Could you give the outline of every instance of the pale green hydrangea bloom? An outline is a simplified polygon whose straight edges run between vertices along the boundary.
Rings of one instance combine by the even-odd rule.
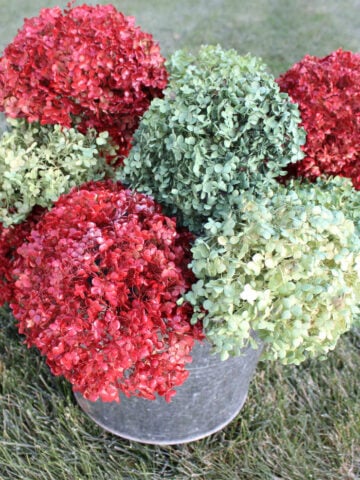
[[[241,353],[241,349],[249,342],[253,332],[265,342],[264,358],[280,360],[284,363],[299,363],[309,357],[322,356],[334,348],[340,335],[349,330],[357,317],[360,298],[360,244],[358,223],[360,200],[360,192],[354,190],[349,180],[339,178],[326,181],[319,180],[316,184],[292,182],[287,187],[281,186],[272,190],[267,197],[257,197],[248,192],[243,195],[240,209],[232,212],[224,222],[210,220],[206,225],[206,232],[204,236],[197,238],[192,249],[193,259],[191,266],[198,280],[185,298],[194,306],[193,322],[202,317],[206,336],[223,358]]]
[[[158,202],[165,206],[166,213],[177,216],[181,222],[195,232],[201,231],[203,223],[210,217],[226,217],[229,208],[239,202],[243,191],[254,188],[268,189],[277,177],[284,174],[288,164],[303,158],[301,147],[305,141],[305,133],[299,126],[301,120],[297,105],[291,102],[287,94],[281,93],[275,80],[260,60],[250,55],[241,56],[234,50],[223,51],[220,47],[204,46],[196,56],[184,51],[177,51],[166,64],[170,73],[170,81],[163,99],[155,99],[143,117],[134,136],[133,147],[125,163],[124,169],[119,171],[120,180],[145,193],[153,195]]]
[[[106,155],[115,155],[115,151],[110,145],[107,131],[99,134],[90,129],[85,136],[73,128],[69,129],[56,125],[41,126],[37,123],[29,123],[25,120],[8,120],[11,128],[3,133],[0,139],[0,221],[5,227],[24,221],[35,205],[50,208],[60,195],[67,192],[73,187],[91,180],[99,180],[105,177],[113,175],[112,169],[106,162]]]

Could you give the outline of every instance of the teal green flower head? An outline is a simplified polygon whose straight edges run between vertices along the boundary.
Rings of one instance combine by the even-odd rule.
[[[183,50],[176,52],[167,63],[170,79],[164,98],[154,100],[144,116],[134,137],[133,146],[123,171],[119,173],[122,181],[141,191],[152,195],[167,208],[168,214],[176,214],[183,224],[195,232],[201,231],[204,223],[209,217],[224,218],[231,207],[238,203],[243,191],[250,189],[267,189],[277,177],[285,174],[285,166],[303,157],[301,147],[305,140],[305,132],[299,127],[300,119],[297,105],[291,102],[287,94],[281,93],[275,80],[260,60],[249,55],[239,56],[235,50],[224,51],[220,47],[204,46],[196,56]]]
[[[37,123],[29,123],[25,120],[8,120],[10,129],[4,132],[0,139],[0,221],[5,227],[24,221],[31,211],[36,205],[46,208],[50,208],[60,195],[67,192],[73,187],[91,180],[98,180],[106,176],[112,176],[112,169],[106,162],[106,155],[115,155],[115,151],[110,145],[107,132],[99,134],[90,129],[85,135],[72,128],[68,129],[57,125],[47,125],[41,126]]]
[[[357,317],[360,298],[360,244],[359,233],[350,206],[360,202],[360,192],[354,190],[349,180],[337,179],[308,184],[297,181],[290,182],[287,188],[281,185],[271,191],[267,197],[256,197],[248,191],[243,195],[240,209],[223,222],[209,221],[205,227],[206,234],[196,240],[192,249],[193,259],[191,266],[198,280],[185,297],[194,307],[194,322],[202,318],[206,336],[223,358],[241,353],[241,349],[250,341],[253,331],[266,344],[264,359],[278,359],[284,363],[299,363],[310,357],[323,356],[336,345],[338,338],[354,324]],[[347,202],[350,198],[350,192],[354,200]]]

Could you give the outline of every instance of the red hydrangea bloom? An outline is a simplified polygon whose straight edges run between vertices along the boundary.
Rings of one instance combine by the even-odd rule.
[[[24,241],[46,210],[40,207],[35,207],[32,212],[24,222],[7,228],[0,223],[0,307],[12,300],[14,283],[14,279],[12,274],[12,270],[18,258],[17,249]]]
[[[29,121],[39,121],[43,124],[60,124],[67,127],[78,125],[79,130],[84,133],[88,127],[93,127],[99,132],[107,130],[119,147],[120,156],[128,153],[132,136],[142,115],[147,109],[152,99],[161,95],[167,84],[167,74],[159,47],[150,35],[134,25],[134,18],[125,16],[110,5],[69,7],[64,12],[58,7],[42,9],[38,17],[27,19],[12,43],[7,46],[0,61],[0,110],[5,112],[8,116],[25,118]]]
[[[319,58],[312,56],[306,56],[288,71],[279,77],[277,81],[282,91],[287,92],[294,102],[298,103],[302,119],[302,124],[307,134],[307,140],[303,149],[306,155],[304,159],[291,166],[290,173],[299,176],[303,176],[313,179],[322,175],[338,175],[351,178],[355,187],[360,190],[360,54],[349,52],[340,49],[323,58]]]
[[[14,300],[11,305],[15,316],[18,320],[20,333],[25,334],[28,346],[36,346],[45,357],[54,375],[64,375],[73,385],[74,390],[81,392],[88,400],[119,401],[119,390],[128,396],[132,395],[152,399],[158,394],[169,400],[175,392],[174,387],[181,385],[189,375],[185,365],[192,359],[189,355],[196,339],[202,339],[201,327],[189,324],[193,309],[187,302],[177,306],[178,298],[190,288],[195,278],[187,266],[190,261],[190,241],[193,237],[187,232],[178,233],[174,220],[164,216],[159,206],[148,196],[127,190],[120,184],[102,181],[86,184],[59,198],[52,210],[46,212],[18,251],[22,257],[13,273],[19,277],[15,285]]]

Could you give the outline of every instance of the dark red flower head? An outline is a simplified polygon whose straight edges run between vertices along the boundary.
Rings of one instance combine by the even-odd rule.
[[[4,111],[9,117],[21,117],[31,121],[39,121],[43,124],[60,124],[68,127],[76,125],[84,133],[87,128],[93,127],[100,132],[107,129],[118,146],[120,155],[127,155],[133,133],[137,127],[140,118],[147,109],[152,99],[161,95],[167,83],[167,74],[159,48],[150,35],[134,25],[134,19],[118,12],[113,5],[95,6],[82,5],[62,11],[59,7],[42,9],[38,17],[27,19],[15,38],[6,48],[3,56],[0,60],[0,111]]]
[[[17,248],[22,245],[28,235],[42,216],[46,209],[39,207],[35,207],[27,219],[23,222],[6,228],[0,222],[0,306],[1,306],[12,301],[14,284],[14,278],[12,272],[19,257],[17,253]]]
[[[159,206],[148,196],[127,190],[119,184],[108,182],[93,182],[74,190],[60,198],[53,209],[45,213],[32,231],[27,241],[17,250],[21,258],[14,273],[18,278],[15,285],[15,299],[11,306],[19,324],[19,332],[25,334],[28,346],[36,346],[47,359],[48,364],[55,375],[63,375],[89,400],[118,401],[120,390],[126,394],[152,399],[158,394],[168,399],[175,393],[174,388],[184,382],[188,374],[185,369],[195,339],[202,337],[200,327],[190,325],[192,310],[189,304],[177,305],[178,298],[190,288],[194,278],[187,266],[190,261],[190,244],[191,236],[188,232],[178,233],[174,219],[164,217]]]
[[[313,179],[322,175],[338,175],[351,178],[355,187],[360,190],[360,54],[340,49],[323,58],[306,56],[278,79],[281,90],[288,93],[294,102],[299,104],[302,120],[302,124],[306,131],[307,140],[303,149],[306,155],[304,159],[291,166],[291,173],[297,176],[303,176]]]

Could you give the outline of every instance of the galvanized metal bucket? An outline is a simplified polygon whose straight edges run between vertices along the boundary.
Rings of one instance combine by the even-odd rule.
[[[262,348],[246,348],[242,356],[222,361],[218,355],[213,355],[210,351],[210,345],[206,342],[201,344],[197,342],[192,352],[193,360],[188,368],[190,375],[184,384],[177,388],[177,393],[168,404],[161,396],[153,401],[134,397],[128,398],[122,395],[120,403],[99,401],[93,402],[86,400],[80,393],[75,393],[78,404],[95,422],[106,430],[121,437],[143,443],[162,445],[180,444],[197,440],[207,436],[220,430],[233,420],[238,414],[246,399],[250,382],[254,374]]]

